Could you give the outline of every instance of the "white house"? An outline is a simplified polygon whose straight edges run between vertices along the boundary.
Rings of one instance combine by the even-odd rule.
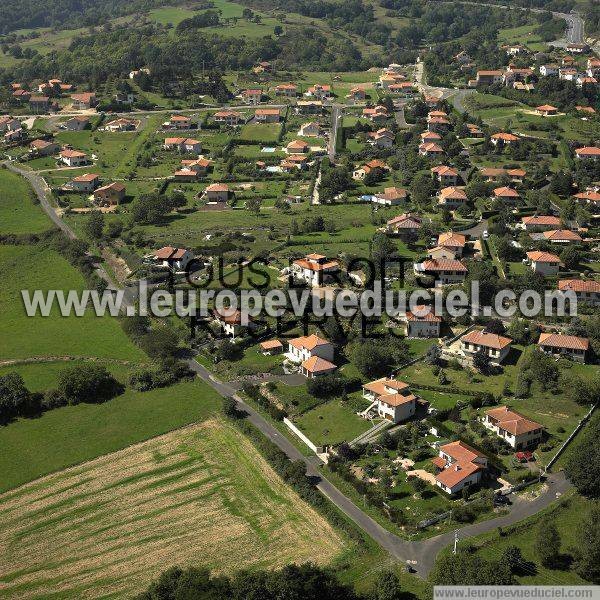
[[[86,154],[82,152],[70,149],[66,149],[61,151],[59,155],[62,162],[71,167],[76,167],[85,165],[89,163],[89,160]]]
[[[182,248],[178,248],[167,246],[156,251],[151,257],[152,261],[157,265],[174,269],[177,271],[183,271],[192,259],[194,256],[189,250]]]
[[[450,259],[431,259],[423,262],[414,264],[414,271],[416,275],[431,275],[435,277],[435,285],[443,285],[461,283],[463,282],[468,272],[467,266],[458,260]]]
[[[453,495],[464,489],[477,484],[481,481],[482,475],[487,467],[487,457],[462,441],[458,440],[444,445],[439,448],[439,456],[431,460],[437,472],[435,477],[437,486],[447,493]]]
[[[413,338],[440,338],[440,333],[442,320],[440,316],[436,315],[432,307],[423,305],[417,305],[413,311],[406,311],[405,315],[400,318],[406,325],[406,337]]]
[[[372,203],[388,206],[393,206],[401,204],[407,200],[408,192],[406,189],[397,187],[386,187],[383,192],[379,192],[372,196]]]
[[[589,339],[576,336],[553,333],[541,333],[537,345],[542,351],[555,356],[566,356],[577,362],[585,363],[586,359],[586,354],[589,349]]]
[[[495,364],[500,364],[506,357],[510,351],[512,340],[513,339],[496,334],[477,330],[472,330],[461,338],[461,349],[465,356],[472,357],[476,354],[482,352]]]
[[[69,187],[73,190],[79,192],[93,192],[100,184],[100,179],[98,174],[89,173],[75,177],[69,184]]]
[[[244,324],[241,312],[239,310],[229,309],[221,309],[220,311],[216,310],[213,311],[214,320],[220,327],[224,334],[234,339],[244,334],[248,328],[254,327],[254,324],[248,315],[247,320]]]
[[[314,334],[307,336],[303,336],[290,340],[288,344],[288,350],[287,357],[294,362],[298,363],[302,363],[313,357],[317,357],[333,363],[335,352],[335,348],[329,341]]]
[[[417,398],[410,390],[408,384],[398,380],[387,378],[382,378],[363,385],[363,397],[372,402],[372,407],[377,409],[378,415],[395,423],[405,421],[414,415],[416,411]]]
[[[531,268],[534,272],[546,276],[551,276],[557,274],[562,264],[560,258],[556,255],[547,252],[537,251],[527,252],[527,258],[530,262]]]
[[[312,253],[302,259],[298,259],[293,262],[291,267],[291,271],[295,279],[302,281],[313,287],[317,287],[321,285],[325,282],[331,279],[331,276],[339,271],[339,263],[336,261],[328,261],[326,257],[320,254]]]
[[[484,425],[508,443],[514,450],[521,450],[536,445],[541,439],[543,435],[543,426],[510,409],[506,406],[500,406],[486,411],[482,421]]]

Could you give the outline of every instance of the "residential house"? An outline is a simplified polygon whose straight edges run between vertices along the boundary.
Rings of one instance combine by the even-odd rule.
[[[190,117],[182,115],[172,115],[169,120],[162,124],[164,129],[186,130],[192,128],[192,121]]]
[[[490,139],[491,143],[495,146],[499,144],[506,145],[510,145],[518,141],[519,137],[513,134],[504,132],[498,132],[500,133],[493,134]]]
[[[323,112],[323,105],[322,101],[318,100],[298,100],[295,109],[296,113],[301,114],[318,114]]]
[[[32,96],[31,92],[28,91],[23,89],[17,89],[12,93],[12,97],[16,100],[21,103],[29,102]]]
[[[262,98],[262,90],[258,89],[248,89],[241,92],[241,98],[244,103],[250,105],[257,105],[261,102]]]
[[[460,440],[439,446],[439,456],[431,460],[436,470],[435,480],[437,486],[450,495],[454,495],[481,482],[482,475],[487,468],[487,460],[486,456]]]
[[[487,86],[499,83],[503,81],[504,72],[500,70],[478,70],[476,74],[476,83],[477,87],[483,86]]]
[[[558,291],[565,293],[570,292],[575,294],[577,301],[586,304],[593,306],[600,306],[600,282],[593,280],[569,279],[565,279],[558,282]]]
[[[292,83],[285,84],[280,84],[275,87],[275,96],[281,96],[289,98],[296,98],[298,91],[298,86]]]
[[[216,123],[222,123],[229,126],[236,126],[245,121],[244,117],[238,112],[230,110],[224,110],[218,111],[214,114],[214,119]]]
[[[600,192],[593,190],[586,190],[586,191],[578,193],[573,196],[574,199],[577,203],[586,205],[592,209],[592,212],[596,212],[599,207],[600,209]]]
[[[435,143],[422,143],[419,147],[419,154],[430,158],[441,157],[444,153],[442,147]]]
[[[285,150],[287,154],[305,154],[309,153],[310,149],[309,145],[305,142],[301,140],[294,140],[288,143]]]
[[[435,132],[428,130],[420,134],[422,144],[431,143],[435,143],[439,142],[442,138],[442,136]]]
[[[8,130],[4,133],[3,138],[4,143],[10,143],[15,142],[22,139],[26,137],[25,131],[22,128],[14,130]]]
[[[376,408],[379,416],[396,424],[410,419],[416,412],[417,398],[411,391],[408,384],[398,380],[385,377],[363,385],[363,397],[372,403],[370,408]]]
[[[475,354],[482,353],[486,355],[492,363],[501,364],[509,354],[512,342],[511,338],[479,330],[472,330],[461,338],[461,350],[464,355],[472,358]]]
[[[103,128],[108,131],[115,132],[135,131],[137,127],[137,121],[131,119],[123,118],[118,118],[107,123]]]
[[[579,73],[577,69],[569,66],[570,67],[561,67],[559,70],[559,79],[565,81],[575,81]]]
[[[120,204],[125,197],[126,190],[125,185],[120,182],[113,182],[96,189],[93,194],[94,196],[94,200],[99,204],[103,206],[114,206]]]
[[[260,109],[255,109],[255,118],[256,122],[261,123],[276,123],[280,122],[281,118],[281,114],[280,109],[272,108],[264,108]]]
[[[536,274],[540,274],[544,276],[552,276],[557,274],[562,264],[559,257],[551,253],[540,251],[530,251],[526,253],[527,258],[530,262],[531,268]]]
[[[280,164],[280,168],[284,171],[289,173],[295,170],[303,170],[307,168],[309,163],[309,159],[307,155],[303,154],[290,154],[286,158],[282,160]]]
[[[50,102],[50,98],[46,96],[30,96],[29,100],[28,100],[31,111],[39,114],[49,112],[51,104]]]
[[[366,100],[366,92],[364,88],[358,86],[351,89],[347,97],[354,102],[362,102]]]
[[[96,96],[94,92],[85,92],[71,95],[72,105],[73,109],[85,110],[90,109],[97,105],[97,100]]]
[[[427,121],[427,126],[429,130],[440,134],[445,135],[448,131],[450,127],[450,122],[444,117],[430,117]]]
[[[327,375],[332,373],[338,368],[335,364],[325,359],[316,356],[312,356],[304,361],[300,364],[300,373],[304,376],[310,379],[321,376]]]
[[[367,135],[368,140],[371,145],[387,149],[392,148],[395,144],[395,134],[390,130],[385,128],[381,128],[375,132],[369,132]]]
[[[379,192],[372,196],[372,201],[373,203],[385,206],[395,206],[406,202],[408,197],[408,192],[406,189],[397,187],[386,187],[383,192]]]
[[[291,272],[294,278],[307,284],[313,287],[318,287],[332,280],[334,275],[339,272],[339,262],[328,260],[327,257],[316,253],[306,255],[303,259],[294,260],[291,266]]]
[[[228,184],[216,183],[208,186],[204,191],[204,195],[209,202],[227,202],[231,193]]]
[[[331,86],[327,85],[316,84],[313,86],[308,88],[306,95],[310,97],[318,99],[322,101],[328,99],[332,97],[332,93]]]
[[[406,326],[406,337],[413,338],[439,338],[441,329],[442,318],[435,314],[433,307],[422,305],[417,305],[413,311],[407,311],[400,320],[404,322]]]
[[[288,344],[288,350],[287,357],[294,362],[301,363],[313,357],[317,357],[330,362],[333,362],[335,354],[335,348],[329,341],[314,334],[299,337],[290,340]]]
[[[185,159],[181,161],[182,166],[182,170],[186,170],[191,171],[200,176],[206,175],[211,169],[213,165],[212,161],[201,156],[197,159],[187,160]]]
[[[156,251],[151,257],[152,261],[159,266],[167,267],[176,271],[184,271],[189,263],[195,256],[188,250],[184,248],[178,248],[167,246]]]
[[[261,353],[269,356],[282,353],[284,348],[284,347],[281,341],[276,339],[268,340],[260,343],[259,345]]]
[[[541,333],[537,345],[543,351],[549,354],[557,356],[565,356],[579,363],[585,363],[586,359],[586,354],[589,349],[589,339],[581,337],[569,335],[564,335],[556,333]]]
[[[514,204],[518,202],[520,198],[519,193],[514,189],[510,187],[506,186],[502,186],[493,190],[492,197],[493,200],[500,200],[508,204]]]
[[[477,125],[473,124],[466,124],[469,134],[468,132],[468,137],[475,138],[481,138],[486,137],[484,133]]]
[[[94,191],[100,184],[100,178],[98,174],[89,173],[78,176],[71,180],[69,186],[73,191],[85,193],[89,193]]]
[[[228,308],[224,308],[219,310],[213,310],[214,321],[219,325],[223,333],[234,340],[239,337],[243,336],[249,328],[253,328],[254,325],[251,319],[247,314],[245,318],[239,310]]]
[[[366,175],[374,169],[381,169],[386,171],[390,171],[390,167],[384,162],[378,159],[373,159],[361,167],[354,170],[353,174],[353,178],[358,180],[362,180]]]
[[[590,106],[576,105],[575,109],[579,112],[580,112],[592,115],[596,114],[596,110],[592,107]]]
[[[558,75],[559,71],[559,65],[554,63],[540,65],[539,69],[540,75],[545,76],[543,77],[550,76],[554,76]]]
[[[363,117],[367,118],[373,122],[379,122],[384,121],[389,118],[389,114],[387,110],[384,106],[379,105],[374,107],[367,107],[363,109],[362,114]]]
[[[542,232],[542,238],[552,243],[562,244],[579,243],[583,241],[581,237],[575,232],[570,230],[560,229],[555,230],[551,230]]]
[[[389,85],[387,89],[391,94],[398,95],[402,95],[406,97],[409,97],[415,94],[417,90],[416,89],[413,83],[406,81],[402,82],[396,82]]]
[[[578,75],[575,81],[576,81],[576,86],[581,89],[585,85],[595,86],[598,84],[598,80],[594,77],[592,77],[585,75]]]
[[[321,125],[317,122],[307,122],[302,125],[298,131],[298,135],[302,137],[319,137],[322,133]]]
[[[468,200],[467,196],[463,188],[454,186],[450,186],[441,189],[438,193],[438,205],[451,209],[455,209],[466,204]]]
[[[458,170],[448,166],[444,165],[440,165],[434,167],[430,169],[433,175],[443,186],[447,187],[454,186],[458,183],[459,175]]]
[[[583,147],[575,150],[576,157],[580,159],[591,160],[597,161],[600,157],[600,147]]]
[[[429,259],[419,263],[415,263],[413,267],[416,275],[424,275],[434,277],[436,287],[442,285],[462,283],[467,275],[468,271],[467,267],[461,261],[453,259]]]
[[[409,213],[404,213],[387,221],[384,231],[386,234],[396,236],[405,241],[413,241],[417,239],[422,226],[422,219],[417,215]]]
[[[58,153],[60,148],[58,144],[53,141],[49,141],[40,139],[37,139],[30,142],[29,146],[30,152],[35,153],[36,155],[41,157],[46,156],[52,156]]]
[[[164,150],[175,150],[184,153],[192,153],[199,154],[202,150],[202,145],[200,141],[195,139],[178,137],[172,138],[165,138],[163,145]]]
[[[479,171],[482,176],[489,182],[496,182],[505,177],[509,178],[513,184],[518,183],[522,183],[527,174],[525,170],[519,168],[511,169],[486,167],[481,167]]]
[[[75,116],[68,119],[62,124],[64,128],[69,131],[81,131],[87,128],[89,124],[89,117],[78,115],[80,116]]]
[[[18,119],[9,116],[5,116],[0,118],[0,132],[8,132],[20,130],[22,129],[21,123]]]
[[[440,233],[437,241],[438,247],[445,248],[452,251],[454,255],[452,258],[458,258],[462,257],[466,244],[467,238],[465,235],[456,233],[452,231],[447,231],[449,232]]]
[[[586,52],[589,50],[589,46],[584,43],[568,43],[565,48],[566,51],[573,54],[581,54]]]
[[[521,217],[521,225],[523,229],[528,232],[533,232],[557,229],[560,225],[561,220],[557,217],[549,215],[536,215],[532,216]]]
[[[591,57],[587,59],[587,67],[586,72],[590,77],[594,77],[600,73],[600,59],[595,57]]]
[[[539,443],[543,436],[544,427],[506,406],[501,406],[486,411],[482,421],[487,428],[494,432],[515,450],[521,450],[533,447]]]

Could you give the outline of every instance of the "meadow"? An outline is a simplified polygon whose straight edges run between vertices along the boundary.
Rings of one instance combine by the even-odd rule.
[[[160,571],[174,564],[182,566],[203,564],[217,572],[228,572],[249,566],[278,567],[291,562],[310,560],[327,564],[343,550],[344,542],[325,520],[302,500],[276,474],[247,439],[232,426],[215,420],[209,420],[159,437],[36,481],[0,496],[0,526],[4,534],[0,545],[0,593],[4,598],[83,597],[128,597],[144,588]]]
[[[39,233],[52,228],[52,224],[50,220],[36,204],[37,200],[33,191],[25,180],[19,176],[3,168],[0,172],[0,212],[1,216],[0,223],[0,234],[14,234]]]

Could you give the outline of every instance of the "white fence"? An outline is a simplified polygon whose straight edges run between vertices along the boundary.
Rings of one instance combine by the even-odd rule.
[[[286,417],[283,420],[284,424],[315,453],[319,454],[323,452],[323,448],[315,445],[307,436]]]

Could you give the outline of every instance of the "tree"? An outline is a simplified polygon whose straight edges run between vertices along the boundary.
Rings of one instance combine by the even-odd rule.
[[[245,208],[251,212],[258,214],[260,211],[261,205],[261,201],[259,198],[255,197],[250,197],[252,198],[248,198],[245,202]]]
[[[82,402],[91,403],[105,402],[123,391],[123,387],[108,371],[104,366],[92,364],[85,365],[69,367],[60,371],[58,376],[57,389],[62,393],[69,404],[77,404]]]
[[[23,413],[31,398],[31,394],[25,386],[23,379],[17,372],[11,372],[3,376],[0,376],[0,424],[5,424]]]
[[[278,37],[282,35],[284,30],[283,29],[280,25],[276,25],[273,30],[274,35]]]
[[[481,350],[474,354],[473,359],[473,366],[480,372],[484,374],[488,373],[491,365],[489,356],[483,351]]]
[[[581,433],[579,439],[575,441],[573,447],[567,457],[565,465],[565,472],[568,478],[576,488],[579,493],[589,498],[600,499],[600,445],[598,441],[600,437],[600,414],[596,414]]]
[[[233,398],[229,397],[224,397],[222,404],[222,411],[224,415],[230,418],[235,419],[240,418],[241,414],[237,407],[237,403]]]
[[[92,211],[84,222],[83,227],[84,236],[92,240],[97,241],[101,239],[103,235],[104,223],[104,215],[99,211]]]
[[[560,548],[561,542],[560,535],[554,523],[544,520],[539,524],[534,542],[534,549],[542,565],[548,568],[555,568],[558,564],[560,553]]]
[[[434,365],[439,365],[441,360],[441,350],[440,346],[436,344],[432,344],[428,349],[424,359],[427,364]]]
[[[404,596],[401,588],[400,582],[396,574],[390,570],[383,570],[377,577],[373,596],[373,600],[399,600]]]
[[[422,496],[428,487],[427,483],[421,478],[416,476],[413,476],[407,479],[411,485],[416,493]]]
[[[521,550],[518,546],[508,546],[502,554],[501,561],[506,564],[510,571],[514,574],[518,573],[524,562]]]
[[[158,327],[146,333],[139,341],[140,348],[151,358],[158,359],[174,356],[178,350],[179,340],[176,333],[166,327]]]
[[[600,503],[594,502],[589,511],[583,518],[578,528],[576,540],[575,565],[575,570],[582,578],[595,584],[600,584]]]
[[[508,566],[499,561],[487,561],[474,554],[462,552],[455,554],[445,555],[437,559],[430,578],[434,585],[514,585],[514,580]]]

